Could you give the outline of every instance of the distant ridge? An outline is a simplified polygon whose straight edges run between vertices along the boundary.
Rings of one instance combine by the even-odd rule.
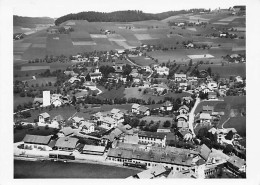
[[[58,18],[55,21],[55,25],[58,25],[66,21],[71,20],[86,20],[90,22],[131,22],[135,21],[156,20],[162,20],[174,15],[200,12],[203,11],[209,11],[205,9],[191,9],[189,10],[170,11],[166,12],[154,14],[150,13],[145,13],[139,10],[135,10],[117,11],[108,13],[100,12],[89,11],[87,12],[82,12],[75,14],[68,14]]]
[[[53,18],[45,17],[25,17],[14,15],[13,18],[13,26],[20,26],[24,27],[33,28],[35,27],[35,24],[54,24],[54,20],[55,21]]]

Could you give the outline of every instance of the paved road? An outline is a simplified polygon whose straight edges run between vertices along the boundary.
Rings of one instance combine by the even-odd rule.
[[[130,60],[129,59],[128,57],[125,57],[127,61],[131,63],[131,64],[139,67],[143,67],[140,65],[138,65],[134,63]]]
[[[193,125],[194,121],[194,117],[195,117],[194,113],[197,107],[201,100],[199,99],[201,98],[196,98],[196,101],[194,105],[189,114],[189,128],[192,132],[193,137],[197,136],[195,135]]]

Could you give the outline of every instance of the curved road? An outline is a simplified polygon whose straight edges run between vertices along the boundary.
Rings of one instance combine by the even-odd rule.
[[[188,124],[189,122],[189,128],[192,132],[193,137],[197,136],[195,135],[193,125],[194,121],[194,117],[195,117],[194,113],[197,107],[201,100],[200,101],[200,97],[199,99],[197,96],[196,101],[194,105],[189,114],[189,119]]]

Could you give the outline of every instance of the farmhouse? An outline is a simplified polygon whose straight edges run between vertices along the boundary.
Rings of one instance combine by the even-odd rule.
[[[185,83],[179,83],[179,90],[185,90],[183,91],[187,90],[188,85],[185,81]]]
[[[72,77],[67,81],[70,82],[72,84],[73,83],[82,81],[78,78],[76,77]]]

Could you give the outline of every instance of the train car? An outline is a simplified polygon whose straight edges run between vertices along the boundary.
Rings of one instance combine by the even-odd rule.
[[[147,169],[146,164],[142,163],[138,163],[128,162],[124,162],[123,165],[126,166],[138,168],[146,169],[146,167]]]

